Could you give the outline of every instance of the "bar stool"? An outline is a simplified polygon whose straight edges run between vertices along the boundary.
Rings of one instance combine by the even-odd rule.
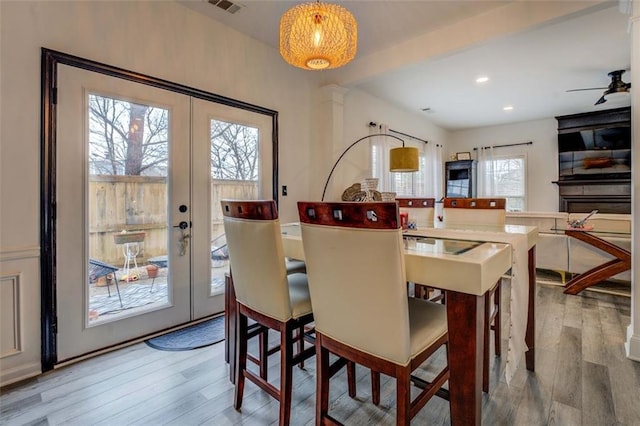
[[[274,201],[239,201],[221,200],[223,218],[231,269],[231,276],[237,301],[235,311],[238,319],[234,408],[240,410],[243,398],[245,377],[279,401],[279,425],[289,425],[293,382],[293,366],[302,362],[315,354],[315,346],[304,348],[305,330],[314,320],[312,312],[306,273],[287,273],[277,210]],[[260,342],[261,352],[266,352],[266,336],[269,329],[280,331],[280,390],[268,382],[266,375],[266,360],[268,353],[261,353],[260,374],[256,374],[247,369],[247,341],[254,336],[262,336],[265,340]],[[355,364],[350,364],[349,388],[355,395]],[[249,328],[248,319],[257,322],[257,327]],[[348,364],[342,360],[338,368]],[[297,343],[297,350],[294,354],[294,343]]]
[[[404,261],[404,245],[396,203],[327,203],[299,202],[298,207],[311,297],[316,323],[317,371],[316,424],[341,424],[329,414],[330,352],[371,369],[374,392],[379,394],[379,374],[383,373],[396,378],[397,425],[407,425],[449,378],[448,362],[415,398],[411,399],[411,374],[440,347],[448,348],[448,336],[446,310],[444,305],[408,297]]]

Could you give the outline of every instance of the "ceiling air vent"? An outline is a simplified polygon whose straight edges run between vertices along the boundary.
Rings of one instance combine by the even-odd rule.
[[[240,10],[242,7],[240,4],[231,2],[232,1],[224,0],[208,0],[208,4],[209,3],[222,9],[228,12],[229,13],[233,14]]]

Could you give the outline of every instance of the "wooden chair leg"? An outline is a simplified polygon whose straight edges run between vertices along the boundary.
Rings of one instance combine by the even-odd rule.
[[[328,415],[329,401],[329,351],[321,346],[320,338],[317,338],[316,343],[316,362],[317,366],[316,371],[317,376],[316,381],[316,415],[315,426],[321,426],[325,417]]]
[[[371,370],[371,377],[372,397],[372,401],[374,405],[378,406],[380,403],[380,373],[375,371]]]
[[[285,323],[280,328],[281,340],[281,346],[280,351],[281,355],[280,382],[279,400],[280,404],[279,421],[279,426],[288,426],[290,422],[290,418],[292,394],[293,364],[292,366],[293,354],[293,347],[294,339],[293,334],[294,330],[290,329]]]
[[[239,411],[242,405],[245,378],[244,373],[246,368],[247,358],[247,338],[248,320],[246,316],[238,312],[236,355],[236,374],[235,381],[234,408]]]
[[[304,349],[304,326],[300,326],[297,331],[297,337],[298,341],[297,346],[298,353],[302,353]],[[298,365],[300,369],[304,369],[304,360],[298,364]]]
[[[269,351],[268,344],[269,346],[268,337],[268,329],[266,329],[258,335],[259,342],[259,357],[260,363],[259,365],[260,377],[267,380],[268,362]]]
[[[420,285],[416,283],[414,283],[414,297],[419,299],[423,298],[423,287]]]
[[[356,394],[355,368],[355,363],[351,361],[347,361],[346,368],[347,372],[348,394],[351,398],[355,398]]]
[[[411,396],[410,389],[410,373],[408,365],[407,367],[398,367],[397,370],[396,384],[397,388],[397,405],[396,424],[400,426],[410,425],[410,400]]]
[[[431,289],[428,287],[421,284],[414,284],[414,289],[415,297],[421,299],[428,299]]]

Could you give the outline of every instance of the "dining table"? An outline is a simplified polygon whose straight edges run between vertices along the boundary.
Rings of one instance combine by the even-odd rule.
[[[484,301],[487,291],[513,267],[512,246],[508,243],[467,239],[433,238],[418,230],[414,230],[405,236],[405,257],[406,279],[410,281],[429,284],[447,291],[446,301],[449,336],[449,355],[448,360],[450,372],[448,395],[451,406],[451,425],[480,425],[482,416],[482,370],[484,319]],[[226,278],[225,309],[227,309],[226,342],[227,347],[226,356],[230,366],[230,380],[234,380],[235,362],[235,296],[231,272]],[[305,257],[299,223],[281,225],[284,256],[304,261]]]
[[[474,223],[449,223],[436,220],[432,226],[406,230],[406,235],[412,235],[464,240],[505,243],[511,245],[513,265],[509,272],[511,278],[509,336],[505,375],[508,384],[511,380],[519,366],[523,353],[527,370],[535,372],[535,307],[536,285],[536,247],[538,236],[538,230],[536,226],[513,225],[509,224],[501,225],[489,225]],[[430,284],[430,282],[418,282],[422,284]]]

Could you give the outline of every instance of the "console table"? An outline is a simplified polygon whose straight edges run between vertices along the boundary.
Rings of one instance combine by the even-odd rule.
[[[631,268],[631,253],[620,247],[595,235],[587,230],[581,229],[566,229],[565,234],[569,236],[580,240],[609,254],[616,258],[601,265],[595,267],[577,276],[566,283],[564,293],[574,295],[591,286],[607,279],[615,275],[628,270]]]

